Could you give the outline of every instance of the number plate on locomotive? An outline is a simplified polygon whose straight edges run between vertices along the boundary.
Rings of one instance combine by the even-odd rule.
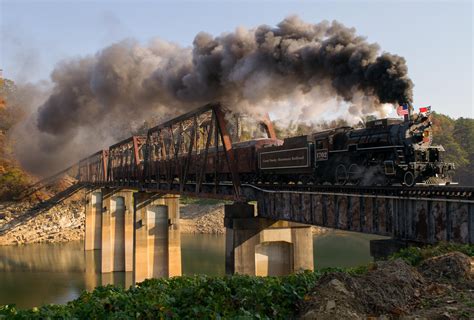
[[[323,149],[321,150],[316,150],[316,161],[323,161],[328,160],[328,151],[327,149]]]

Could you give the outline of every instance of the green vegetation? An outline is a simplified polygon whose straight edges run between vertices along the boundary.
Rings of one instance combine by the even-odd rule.
[[[474,258],[474,245],[467,244],[463,245],[445,242],[433,246],[417,247],[409,247],[401,250],[390,257],[390,259],[395,259],[400,258],[404,260],[408,263],[414,266],[419,265],[422,261],[426,259],[444,254],[449,252],[458,251]]]
[[[2,163],[4,165],[0,164],[0,200],[11,200],[15,199],[24,192],[25,189],[29,182],[29,179],[23,170],[13,165],[6,163]]]
[[[5,100],[5,105],[0,105],[0,200],[11,200],[17,197],[25,188],[28,185],[29,179],[28,175],[21,169],[14,159],[11,149],[11,142],[7,139],[7,134],[20,119],[22,115],[20,109],[17,105],[15,97],[16,93],[16,89],[15,84],[11,81],[3,78],[0,84],[0,100]]]
[[[448,162],[454,162],[456,165],[456,169],[455,180],[464,185],[474,185],[474,119],[464,118],[453,119],[445,115],[434,113],[433,116],[433,143],[442,145],[445,149],[444,160]]]
[[[284,277],[255,277],[239,275],[220,277],[198,276],[186,276],[167,279],[157,279],[147,280],[130,289],[126,290],[112,286],[98,287],[92,292],[83,292],[80,297],[64,305],[48,305],[27,310],[18,310],[12,305],[0,306],[0,319],[111,319],[127,319],[131,318],[146,319],[186,318],[193,319],[201,318],[218,319],[228,318],[239,319],[291,319],[298,311],[298,304],[310,291],[318,279],[324,274],[330,272],[346,272],[353,275],[366,273],[373,266],[372,265],[346,269],[330,268],[320,271],[312,272],[308,271]],[[440,245],[405,249],[390,258],[401,258],[413,265],[418,265],[423,259],[457,250],[474,257],[474,245],[461,245],[445,243]]]
[[[110,286],[96,288],[93,292],[83,292],[79,298],[63,306],[59,305],[44,306],[27,310],[18,310],[13,306],[0,307],[0,318],[5,317],[19,319],[60,319],[64,318],[95,319],[127,319],[131,318],[146,319],[183,318],[195,319],[208,318],[214,319],[227,318],[238,318],[243,319],[256,318],[271,318],[288,319],[296,309],[296,305],[312,287],[321,274],[316,272],[305,272],[284,277],[253,277],[240,275],[225,277],[209,277],[205,276],[177,277],[170,279],[159,279],[147,280],[141,283],[135,288],[125,290]]]

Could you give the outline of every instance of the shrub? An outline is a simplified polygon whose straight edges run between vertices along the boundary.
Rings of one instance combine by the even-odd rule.
[[[434,246],[416,247],[410,247],[403,249],[396,253],[391,256],[390,259],[395,259],[400,258],[404,260],[408,263],[414,266],[418,265],[425,259],[432,257],[441,255],[449,252],[458,251],[472,257],[474,256],[474,245],[466,244],[458,244],[447,242],[443,242]]]
[[[283,277],[255,277],[239,275],[220,277],[196,276],[186,276],[167,279],[155,279],[147,280],[128,290],[121,289],[113,286],[98,287],[92,292],[83,292],[80,297],[63,306],[59,305],[52,305],[26,310],[18,310],[12,305],[0,308],[0,319],[3,317],[19,319],[66,319],[70,318],[89,319],[123,319],[136,318],[140,319],[201,318],[222,319],[220,318],[287,319],[293,315],[298,302],[314,285],[321,273],[309,271]]]

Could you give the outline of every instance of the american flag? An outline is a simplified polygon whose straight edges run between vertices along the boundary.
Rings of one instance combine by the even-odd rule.
[[[408,105],[406,104],[402,104],[404,105],[400,105],[397,109],[397,113],[399,116],[404,115],[408,115]]]

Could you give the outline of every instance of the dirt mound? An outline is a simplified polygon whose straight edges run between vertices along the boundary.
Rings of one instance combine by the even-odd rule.
[[[377,262],[371,271],[364,275],[358,276],[352,276],[340,273],[327,274],[320,279],[302,306],[301,319],[366,319],[368,315],[399,315],[407,313],[411,304],[420,294],[420,290],[424,282],[423,278],[416,269],[399,259],[394,261]]]
[[[388,319],[474,319],[474,279],[472,271],[473,259],[459,252],[452,252],[436,257],[427,259],[416,269],[400,259],[392,261],[378,262],[365,275],[353,276],[343,273],[331,273],[322,277],[300,305],[300,319],[365,319],[369,318]]]
[[[425,260],[419,267],[419,271],[426,277],[432,280],[442,281],[444,279],[459,280],[472,278],[473,275],[471,269],[471,258],[464,254],[459,252],[451,252],[446,254]]]

